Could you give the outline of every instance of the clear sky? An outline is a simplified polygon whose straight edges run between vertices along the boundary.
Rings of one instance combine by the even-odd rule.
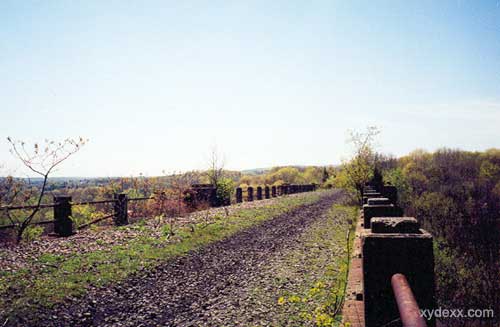
[[[431,150],[444,146],[472,150],[500,147],[500,5],[498,1],[102,1],[32,1],[2,0],[0,4],[0,103],[1,117],[0,162],[10,170],[16,167],[8,150],[7,135],[29,141],[82,136],[91,139],[87,146],[57,171],[59,176],[157,175],[161,172],[204,168],[208,152],[214,143],[225,154],[227,168],[240,169],[291,164],[336,164],[350,152],[345,142],[348,129],[361,129],[370,124],[382,128],[379,150],[397,155],[405,154],[416,148]]]

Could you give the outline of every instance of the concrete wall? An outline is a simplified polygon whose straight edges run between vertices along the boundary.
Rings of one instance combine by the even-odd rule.
[[[420,309],[430,309],[435,308],[435,290],[433,240],[432,235],[421,228],[415,218],[403,217],[403,212],[397,205],[397,190],[393,187],[383,187],[381,192],[370,187],[365,194],[367,204],[363,205],[364,225],[365,230],[362,237],[363,297],[365,308],[365,327],[376,327],[383,326],[395,320],[399,319],[400,315],[391,284],[391,277],[398,273],[405,275]],[[428,326],[435,326],[435,321],[427,321]]]

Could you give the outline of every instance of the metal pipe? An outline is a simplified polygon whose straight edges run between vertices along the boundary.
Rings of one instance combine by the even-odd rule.
[[[427,325],[422,315],[421,315],[419,307],[408,282],[405,276],[399,273],[393,275],[391,279],[392,288],[394,293],[400,315],[401,320],[403,327],[427,327]]]

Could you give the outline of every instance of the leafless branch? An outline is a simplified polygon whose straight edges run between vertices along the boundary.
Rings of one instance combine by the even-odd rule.
[[[81,148],[88,141],[82,138],[74,139],[69,138],[57,143],[53,141],[44,140],[43,151],[39,143],[34,143],[32,151],[28,150],[25,141],[15,140],[8,136],[7,140],[11,146],[11,153],[28,169],[43,178],[42,185],[38,192],[36,199],[36,206],[19,224],[17,239],[18,243],[21,239],[24,231],[38,212],[46,190],[49,176],[59,165],[81,149]],[[33,194],[33,188],[28,188],[31,190],[25,193],[25,201],[29,200]]]

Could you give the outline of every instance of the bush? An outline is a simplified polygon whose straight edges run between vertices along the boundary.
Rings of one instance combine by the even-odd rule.
[[[216,189],[216,201],[215,205],[217,206],[221,206],[230,205],[231,199],[232,194],[234,190],[234,183],[232,179],[226,178],[222,178],[217,182]]]
[[[25,230],[23,234],[23,240],[27,242],[31,242],[39,239],[42,234],[44,230],[45,229],[41,226],[35,225],[29,225]]]

